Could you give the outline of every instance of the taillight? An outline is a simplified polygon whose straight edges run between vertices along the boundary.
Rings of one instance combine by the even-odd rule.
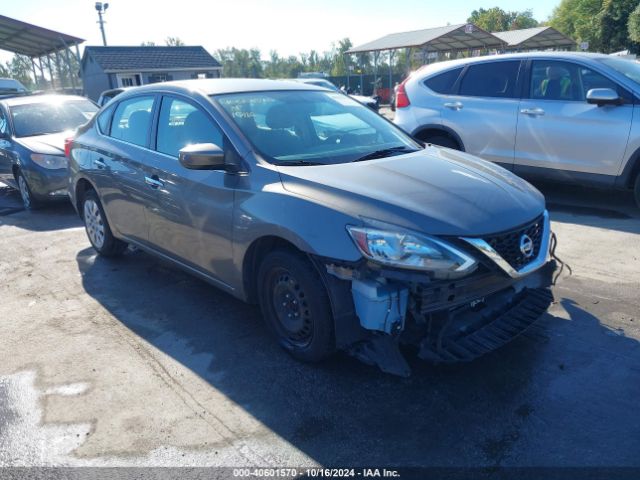
[[[68,158],[70,158],[72,143],[73,145],[73,137],[68,137],[70,138],[66,138],[64,142],[64,148],[65,156]]]
[[[396,95],[396,108],[404,108],[410,106],[410,101],[405,88],[405,83],[407,82],[408,78],[398,85]]]

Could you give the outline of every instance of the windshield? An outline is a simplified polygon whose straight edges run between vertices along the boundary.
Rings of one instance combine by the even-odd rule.
[[[61,100],[17,105],[10,107],[16,137],[25,137],[53,133],[57,133],[76,128],[90,120],[99,109],[88,100]]]
[[[213,96],[233,120],[259,153],[268,161],[278,164],[334,164],[387,156],[419,150],[421,147],[403,132],[363,105],[340,93],[317,91],[274,91],[270,92],[253,92]],[[379,157],[373,154],[384,151]]]
[[[13,92],[26,92],[26,88],[22,84],[16,80],[12,79],[8,79],[0,78],[0,91]]]
[[[602,58],[597,60],[615,70],[640,86],[640,63],[622,58],[611,57],[609,58]]]

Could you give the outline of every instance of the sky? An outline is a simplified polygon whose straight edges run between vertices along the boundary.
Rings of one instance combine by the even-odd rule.
[[[218,49],[233,46],[240,48],[258,47],[265,59],[271,50],[276,50],[282,55],[294,55],[314,49],[319,52],[330,50],[332,43],[348,36],[356,46],[390,33],[421,29],[465,22],[473,9],[498,6],[506,10],[523,10],[531,8],[536,19],[545,20],[560,0],[538,0],[533,7],[531,0],[499,0],[487,1],[451,0],[447,1],[419,0],[228,0],[199,1],[195,0],[111,0],[105,16],[107,41],[109,45],[138,45],[144,41],[152,41],[161,46],[167,36],[179,37],[187,45],[202,45],[212,54]],[[0,14],[40,26],[86,39],[85,45],[102,45],[94,0],[0,0]],[[12,55],[0,50],[0,60],[5,60]]]

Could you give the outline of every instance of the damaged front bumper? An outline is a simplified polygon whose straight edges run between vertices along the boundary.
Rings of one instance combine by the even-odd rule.
[[[366,363],[376,365],[385,372],[403,376],[410,375],[410,369],[399,348],[400,343],[417,346],[419,357],[430,362],[443,363],[470,361],[504,345],[519,335],[537,321],[553,301],[551,287],[557,266],[554,260],[545,261],[539,268],[523,276],[510,276],[490,262],[484,262],[482,268],[467,277],[454,280],[431,280],[416,272],[377,268],[366,262],[357,266],[328,263],[325,259],[322,263],[323,277],[330,293],[334,314],[337,346],[345,350]]]

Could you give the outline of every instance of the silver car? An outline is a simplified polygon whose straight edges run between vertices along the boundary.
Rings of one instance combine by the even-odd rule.
[[[395,123],[420,140],[464,151],[497,163],[523,177],[634,190],[636,201],[640,207],[640,123],[638,119],[640,91],[640,63],[606,55],[570,52],[537,52],[483,57],[438,63],[424,67],[413,74],[398,88]]]

